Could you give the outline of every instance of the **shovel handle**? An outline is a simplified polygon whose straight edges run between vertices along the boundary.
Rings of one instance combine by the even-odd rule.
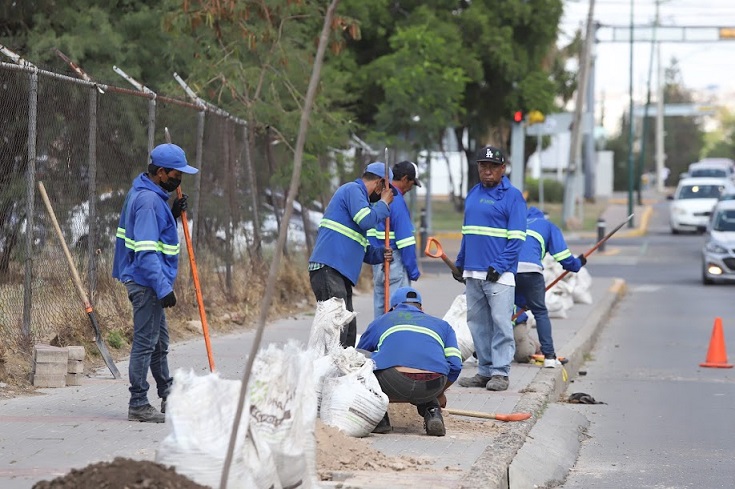
[[[447,266],[451,269],[454,274],[459,274],[459,271],[452,261],[448,257],[444,252],[442,247],[440,243],[436,238],[432,237],[427,238],[426,246],[424,252],[428,256],[434,258],[441,258]],[[436,248],[432,251],[432,247]]]
[[[450,414],[464,416],[503,421],[509,422],[516,421],[523,421],[529,419],[532,414],[525,412],[507,414],[472,411],[450,408],[443,408],[443,411]]]

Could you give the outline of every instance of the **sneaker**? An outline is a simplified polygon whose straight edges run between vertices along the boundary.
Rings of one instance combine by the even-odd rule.
[[[166,409],[167,398],[165,396],[163,399],[162,397],[161,408],[161,413],[164,413],[165,415]]]
[[[380,434],[384,434],[392,432],[392,427],[389,419],[387,411],[383,418],[373,430],[372,433]]]
[[[441,412],[441,408],[437,407],[427,409],[424,418],[424,425],[427,435],[432,436],[445,436],[446,431]]]
[[[545,358],[544,361],[544,365],[543,363],[544,368],[555,368],[560,365],[562,365],[562,364],[558,359],[554,357],[555,358]]]
[[[165,423],[165,415],[156,410],[153,406],[148,404],[138,407],[129,407],[128,416],[128,421],[133,421],[157,423]]]
[[[509,384],[509,380],[508,376],[494,375],[488,380],[485,386],[487,390],[494,391],[504,391],[508,389]]]
[[[458,382],[460,386],[465,387],[485,387],[486,385],[491,379],[490,377],[486,377],[479,374],[474,375],[476,376],[470,377],[466,377],[460,378]]]

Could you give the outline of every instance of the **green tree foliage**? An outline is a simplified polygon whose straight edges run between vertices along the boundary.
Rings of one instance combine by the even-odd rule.
[[[726,109],[722,109],[718,115],[720,125],[719,129],[705,135],[705,139],[706,143],[703,149],[702,157],[723,158],[728,158],[735,159],[735,114]]]

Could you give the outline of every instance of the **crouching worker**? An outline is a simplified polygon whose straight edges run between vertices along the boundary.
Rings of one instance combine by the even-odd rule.
[[[423,417],[426,434],[434,436],[444,436],[446,432],[441,412],[446,403],[445,391],[459,376],[462,364],[461,355],[454,330],[446,321],[423,313],[421,295],[412,287],[401,287],[394,292],[390,299],[391,310],[373,321],[361,337],[357,348],[368,352],[375,363],[375,374],[383,391],[392,402],[409,402],[417,407],[419,415]],[[389,433],[392,429],[387,413],[373,433]]]

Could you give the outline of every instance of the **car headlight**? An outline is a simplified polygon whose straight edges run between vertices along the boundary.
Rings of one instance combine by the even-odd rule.
[[[705,250],[712,253],[725,254],[729,251],[726,248],[719,244],[715,242],[711,241],[712,242],[708,242],[705,246]]]
[[[687,213],[687,212],[684,208],[678,207],[674,207],[672,210],[675,215],[686,215]]]

